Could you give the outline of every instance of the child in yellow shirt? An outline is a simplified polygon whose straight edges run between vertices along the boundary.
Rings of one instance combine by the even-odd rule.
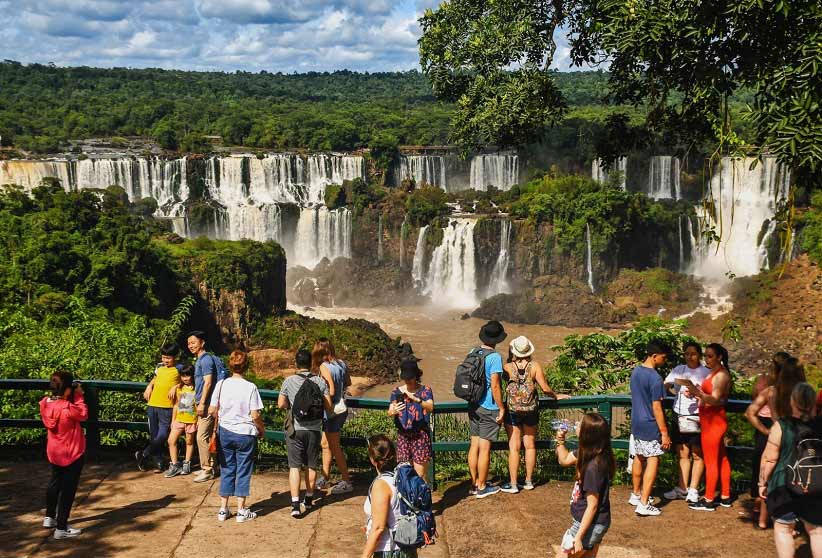
[[[141,451],[135,452],[135,457],[139,470],[144,471],[150,468],[155,468],[156,472],[163,472],[165,468],[165,451],[171,423],[173,403],[169,395],[175,385],[179,384],[179,369],[176,362],[180,349],[176,343],[169,343],[161,347],[161,362],[155,370],[154,376],[144,392],[144,398],[148,403],[147,410],[150,440],[147,446]]]

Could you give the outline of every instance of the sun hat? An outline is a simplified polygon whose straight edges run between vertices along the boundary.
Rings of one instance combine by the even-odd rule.
[[[522,358],[528,357],[534,353],[535,349],[531,341],[526,336],[520,336],[510,341],[510,350],[515,357]]]
[[[408,380],[418,378],[422,373],[417,363],[417,359],[412,358],[408,358],[401,361],[400,368],[400,378],[404,380]]]
[[[503,341],[508,336],[501,323],[495,320],[492,320],[483,325],[479,333],[479,337],[482,342],[488,345],[495,345]]]

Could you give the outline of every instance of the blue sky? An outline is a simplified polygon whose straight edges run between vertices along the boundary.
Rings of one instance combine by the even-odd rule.
[[[437,0],[201,0],[0,0],[0,12],[5,20],[0,30],[0,57],[25,62],[54,63],[61,66],[98,66],[155,67],[199,70],[301,72],[346,69],[365,71],[407,70],[418,67],[417,39],[420,33],[417,19],[425,8],[438,4]],[[566,45],[560,40],[555,66],[568,70]]]

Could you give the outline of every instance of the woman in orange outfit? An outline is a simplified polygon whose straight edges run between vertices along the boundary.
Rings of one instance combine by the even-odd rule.
[[[720,344],[714,343],[707,346],[705,350],[705,363],[711,372],[692,394],[700,400],[700,416],[702,451],[705,468],[705,497],[697,502],[689,505],[690,509],[701,511],[713,511],[719,506],[730,507],[732,503],[730,494],[731,472],[730,462],[727,456],[724,440],[728,425],[725,406],[731,390],[731,380],[728,363],[728,351]],[[717,480],[721,481],[721,496],[718,502],[715,500]]]

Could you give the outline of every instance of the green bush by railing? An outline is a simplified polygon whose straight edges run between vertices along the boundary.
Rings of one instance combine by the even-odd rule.
[[[149,431],[144,416],[145,405],[140,396],[147,385],[143,382],[83,380],[86,401],[89,407],[89,419],[85,425],[88,443],[88,454],[93,458],[102,446],[116,446],[138,441],[135,434]],[[468,404],[463,401],[437,402],[431,420],[433,446],[432,473],[436,480],[446,480],[466,475],[467,469],[464,452],[469,449],[468,422],[461,416],[468,412]],[[591,410],[599,412],[612,424],[613,446],[617,450],[618,462],[627,458],[629,424],[627,415],[631,405],[630,395],[622,394],[573,397],[561,400],[540,399],[540,423],[538,433],[550,433],[550,420],[556,416],[572,417]],[[341,439],[353,462],[368,466],[365,451],[368,436],[380,432],[396,435],[393,421],[386,414],[389,402],[383,399],[349,398],[346,403],[350,410]],[[48,388],[48,379],[0,379],[0,391],[17,390],[33,414],[27,418],[0,418],[0,429],[12,429],[19,435],[12,437],[16,443],[32,443],[43,437],[42,425],[33,402]],[[275,406],[279,391],[260,389],[264,405],[263,416],[267,429],[260,450],[262,463],[283,462],[285,458],[283,425],[284,413]],[[569,473],[560,473],[553,460],[539,458],[537,475],[544,468],[554,477],[567,478]],[[507,477],[507,457],[495,453],[492,458],[492,473]],[[749,401],[731,400],[727,406],[728,413],[743,413]],[[554,448],[554,440],[537,435],[536,450],[550,450]],[[492,444],[492,450],[508,450],[508,441],[500,440]],[[623,467],[616,482],[630,481]],[[738,455],[745,447],[735,446],[730,450]],[[736,466],[737,477],[749,468]],[[676,466],[666,473],[675,477]],[[664,402],[670,408],[671,399]]]

